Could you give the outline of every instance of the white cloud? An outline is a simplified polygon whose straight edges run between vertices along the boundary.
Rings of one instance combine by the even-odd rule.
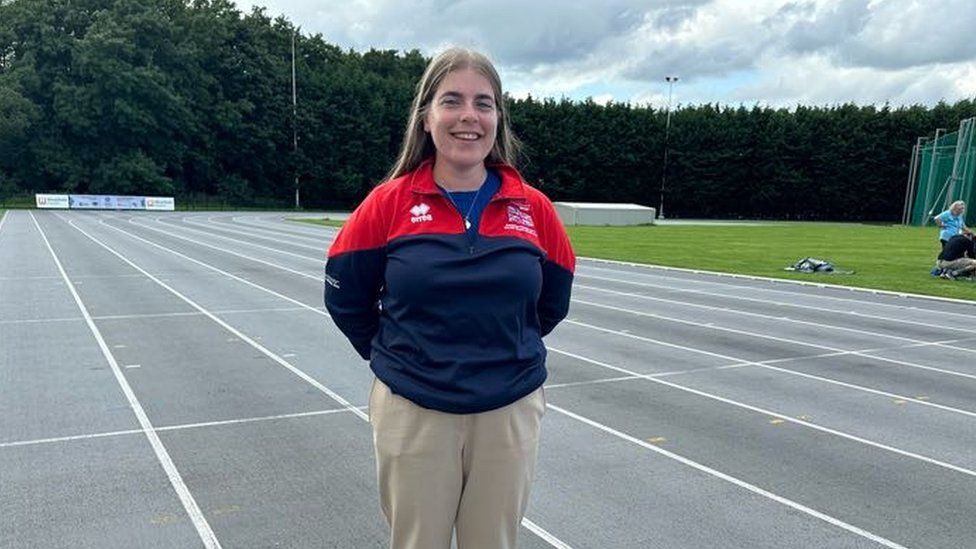
[[[611,97],[660,105],[666,95],[665,74],[683,78],[675,94],[684,104],[701,102],[785,104],[854,102],[933,103],[941,99],[953,101],[976,94],[976,0],[592,0],[576,2],[557,0],[424,0],[416,2],[397,0],[248,0],[238,4],[248,10],[252,3],[266,4],[270,15],[284,14],[306,32],[322,34],[325,40],[344,48],[419,49],[429,56],[449,44],[472,46],[488,53],[497,63],[508,90],[515,96]]]

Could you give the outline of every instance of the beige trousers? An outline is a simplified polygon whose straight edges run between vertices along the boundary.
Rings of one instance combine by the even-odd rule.
[[[535,467],[541,419],[546,408],[542,388],[503,408],[475,414],[451,414],[423,408],[395,394],[382,382],[375,379],[369,398],[370,422],[373,428],[381,506],[391,530],[390,549],[448,549],[455,529],[458,549],[515,549],[520,523],[525,511]]]

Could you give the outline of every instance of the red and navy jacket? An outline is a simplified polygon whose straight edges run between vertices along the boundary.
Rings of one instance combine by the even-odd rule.
[[[325,304],[334,321],[377,376],[396,393],[421,406],[451,413],[476,413],[505,406],[536,390],[546,380],[544,337],[567,315],[576,259],[563,226],[547,196],[525,183],[516,169],[506,165],[488,166],[500,175],[501,185],[484,210],[476,234],[466,231],[462,216],[434,183],[432,160],[428,160],[414,171],[376,187],[349,218],[329,249],[325,271]]]

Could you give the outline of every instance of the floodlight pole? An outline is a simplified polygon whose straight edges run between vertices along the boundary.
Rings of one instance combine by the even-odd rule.
[[[292,88],[293,110],[293,158],[296,163],[295,168],[294,180],[295,196],[295,210],[301,210],[300,202],[299,179],[297,161],[298,146],[297,131],[297,92],[296,69],[296,39],[297,29],[294,29],[292,37]]]
[[[676,76],[666,76],[665,79],[669,86],[668,101],[666,121],[665,141],[664,152],[664,160],[661,181],[659,206],[658,215],[658,219],[665,219],[664,210],[664,198],[667,174],[667,170],[669,157],[669,138],[671,118],[671,107],[673,86],[680,78]]]

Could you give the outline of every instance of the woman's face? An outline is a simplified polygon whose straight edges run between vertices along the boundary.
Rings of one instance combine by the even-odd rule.
[[[461,171],[482,164],[494,146],[498,121],[498,112],[491,84],[487,78],[475,70],[468,68],[448,73],[437,89],[424,120],[424,130],[429,132],[436,148],[436,162],[454,170]]]
[[[963,213],[965,209],[966,208],[962,205],[956,205],[951,207],[951,211],[952,215],[957,215],[957,216]]]

